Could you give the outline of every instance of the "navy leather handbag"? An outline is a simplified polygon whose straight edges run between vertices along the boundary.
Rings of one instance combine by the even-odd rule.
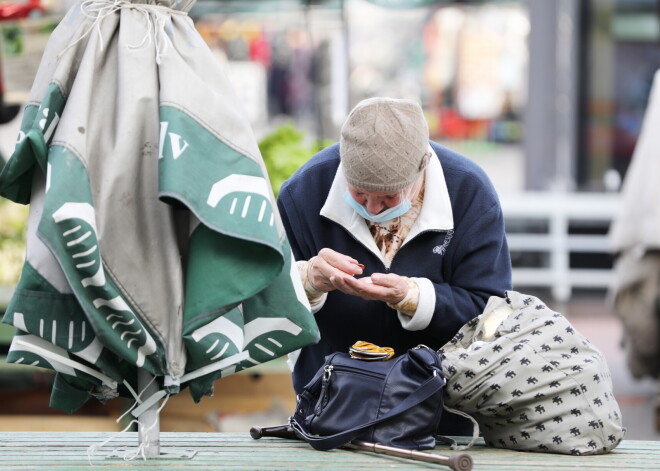
[[[435,436],[443,409],[443,388],[445,381],[441,368],[441,359],[437,352],[425,346],[418,346],[405,354],[385,361],[368,361],[352,358],[347,353],[335,353],[326,357],[324,364],[298,397],[296,410],[289,422],[297,435],[318,450],[330,450],[341,446],[353,440],[360,440],[408,449],[432,449],[435,445]]]

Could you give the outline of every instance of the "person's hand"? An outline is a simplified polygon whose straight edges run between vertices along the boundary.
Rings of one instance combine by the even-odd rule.
[[[358,296],[368,300],[377,300],[392,304],[396,304],[405,298],[409,288],[406,278],[395,274],[374,273],[369,277],[359,278],[334,276],[330,276],[330,281],[336,289],[348,294]]]
[[[354,280],[353,276],[362,274],[363,270],[363,266],[358,263],[358,261],[351,257],[340,253],[328,248],[324,248],[319,251],[318,255],[308,261],[307,276],[310,283],[317,291],[328,292],[337,288],[330,280],[331,276],[337,279],[349,279]]]

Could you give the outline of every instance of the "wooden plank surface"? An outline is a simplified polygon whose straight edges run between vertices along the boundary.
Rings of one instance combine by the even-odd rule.
[[[271,438],[252,440],[248,433],[184,433],[162,432],[161,437],[161,452],[194,451],[194,457],[185,459],[169,458],[127,461],[120,458],[108,459],[106,455],[123,451],[134,452],[139,440],[134,432],[122,433],[104,446],[92,450],[90,446],[99,445],[113,435],[111,433],[91,432],[0,432],[0,470],[88,471],[95,468],[111,468],[119,470],[212,470],[217,471],[242,469],[253,470],[373,470],[394,469],[399,470],[450,469],[440,465],[413,461],[406,459],[342,449],[319,453],[303,442]],[[613,451],[605,455],[575,457],[560,455],[518,452],[491,448],[479,445],[468,451],[474,462],[474,471],[559,470],[563,469],[594,471],[660,470],[660,441],[624,441]],[[446,455],[455,453],[439,445],[433,452]]]

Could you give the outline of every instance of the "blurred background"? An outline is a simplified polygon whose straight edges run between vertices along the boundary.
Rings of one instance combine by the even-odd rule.
[[[364,98],[376,95],[413,98],[423,105],[433,139],[471,158],[486,170],[501,197],[514,269],[514,289],[536,295],[565,316],[606,354],[629,439],[660,440],[660,405],[657,370],[630,367],[630,335],[612,301],[616,257],[608,235],[612,223],[622,209],[621,190],[641,132],[655,73],[660,67],[660,6],[657,0],[544,0],[496,1],[380,0],[198,0],[189,16],[225,70],[253,126],[276,193],[283,181],[316,151],[338,139],[340,127],[352,106]],[[247,431],[251,425],[283,424],[296,405],[288,370],[281,359],[217,381],[215,396],[195,405],[185,391],[161,412],[162,431]],[[21,113],[50,33],[73,3],[69,0],[0,1],[0,155],[10,157],[20,127]],[[89,403],[74,415],[64,415],[48,406],[52,375],[44,370],[0,362],[0,430],[120,430],[115,420],[128,405],[117,399],[104,405]],[[27,208],[0,199],[0,314],[9,300],[23,263]],[[6,353],[14,331],[6,325],[0,326],[0,356]],[[658,301],[653,326],[658,326]]]

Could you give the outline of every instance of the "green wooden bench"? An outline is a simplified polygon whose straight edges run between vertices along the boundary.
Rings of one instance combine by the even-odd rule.
[[[397,469],[395,470],[450,469],[444,466],[366,452],[341,449],[325,452],[316,451],[303,442],[274,438],[253,439],[247,433],[161,433],[161,458],[150,459],[145,463],[140,457],[131,462],[120,458],[105,458],[119,447],[133,452],[138,442],[137,433],[129,432],[120,435],[88,457],[88,447],[101,443],[111,437],[110,433],[41,432],[22,432],[0,433],[0,470],[88,471],[97,468],[114,468],[118,470],[233,470],[339,470],[344,471]],[[475,471],[558,470],[612,471],[647,470],[660,470],[660,441],[625,441],[609,454],[592,456],[573,456],[519,452],[485,447],[482,442],[467,452],[473,459]],[[432,453],[447,455],[454,453],[443,446],[438,446]],[[173,452],[188,452],[188,458],[165,458]]]
[[[134,451],[139,443],[137,433],[128,432],[117,435],[107,432],[0,432],[0,471],[18,470],[87,471],[93,467],[114,468],[127,471],[141,469],[215,471],[244,469],[255,470],[373,470],[394,469],[399,470],[450,469],[444,466],[366,452],[343,449],[319,453],[303,442],[273,438],[252,439],[246,429],[245,433],[202,433],[160,432],[161,457],[144,461],[138,457],[131,461],[120,459],[118,449]],[[539,453],[526,453],[487,447],[481,441],[467,453],[473,458],[475,471],[555,470],[618,471],[641,470],[660,470],[660,441],[641,441],[625,440],[609,454],[592,456],[570,456]],[[8,345],[13,335],[13,328],[0,324],[0,344]],[[455,453],[440,444],[432,453],[451,455]],[[98,445],[112,437],[113,440],[93,453],[88,453],[91,446]],[[11,293],[0,293],[0,311],[4,310],[3,300],[7,301]],[[14,366],[0,361],[6,375]],[[0,403],[0,414],[7,412]],[[187,456],[176,458],[175,454]]]

